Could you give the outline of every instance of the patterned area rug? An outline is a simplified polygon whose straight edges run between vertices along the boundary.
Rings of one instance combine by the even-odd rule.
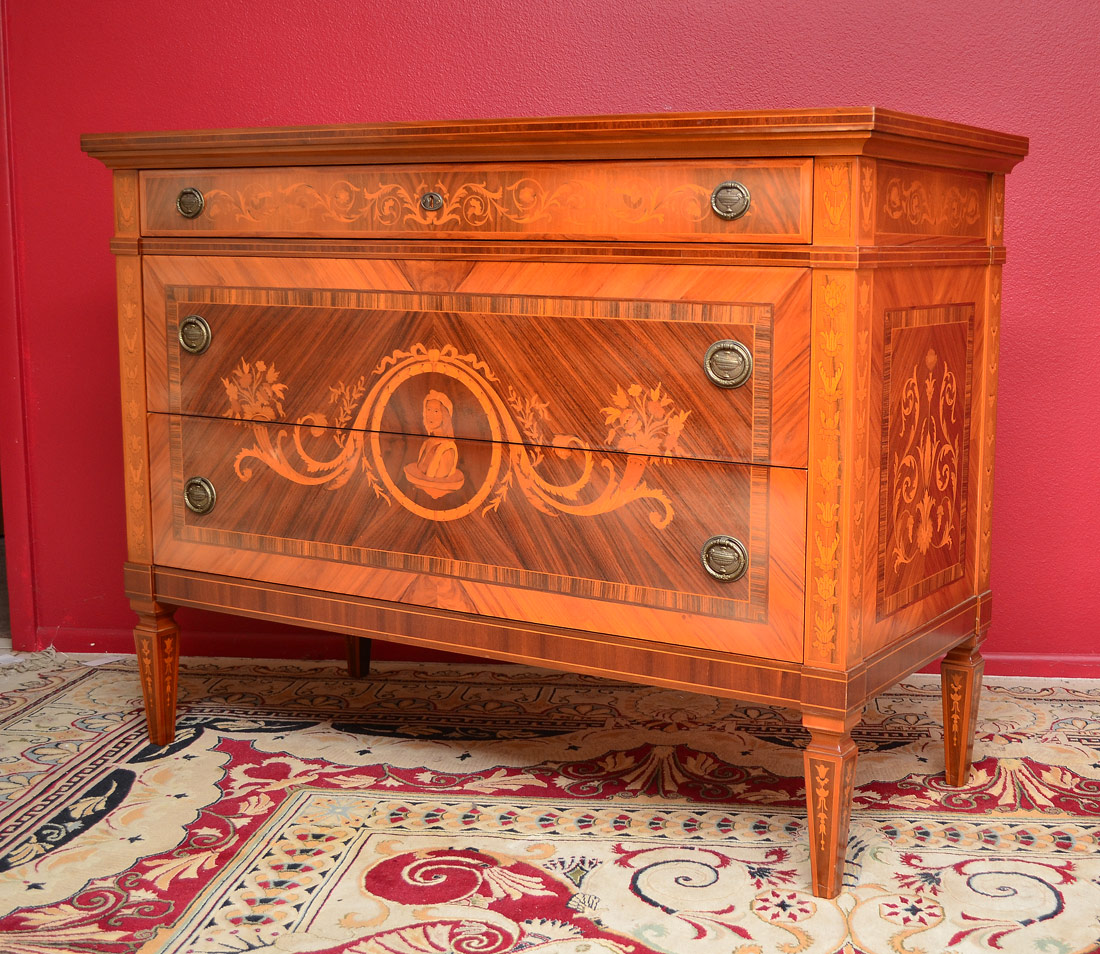
[[[350,680],[335,668],[185,660],[177,741],[167,748],[148,746],[133,660],[88,667],[70,657],[28,673],[0,672],[0,949],[6,954],[236,954],[259,951],[329,954],[891,954],[987,951],[1086,954],[1100,950],[1100,682],[987,680],[971,782],[961,790],[944,786],[938,679],[918,675],[875,701],[857,732],[861,751],[845,890],[835,902],[809,894],[800,723],[793,712],[526,668],[380,664],[368,679]]]

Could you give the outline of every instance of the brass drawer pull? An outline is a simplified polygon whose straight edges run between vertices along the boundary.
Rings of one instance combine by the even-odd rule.
[[[202,192],[195,188],[187,187],[180,192],[176,201],[176,208],[183,217],[193,219],[202,213],[205,204]]]
[[[713,211],[723,219],[732,220],[739,218],[747,212],[750,204],[750,195],[748,190],[742,183],[735,181],[727,181],[717,186],[712,192],[711,203]]]
[[[184,350],[193,355],[200,355],[206,351],[210,345],[212,338],[212,331],[206,320],[200,315],[193,314],[186,316],[179,324],[178,339]]]
[[[211,512],[216,502],[216,494],[215,489],[211,482],[205,477],[191,477],[185,482],[183,494],[185,504],[191,511],[199,515],[204,515]]]
[[[748,554],[746,548],[738,539],[725,535],[713,536],[703,545],[701,555],[704,568],[712,577],[723,582],[731,582],[740,579],[748,569]]]
[[[706,351],[703,362],[704,371],[711,382],[722,388],[736,388],[745,384],[752,375],[753,365],[752,355],[747,346],[736,340],[725,339],[714,342]]]

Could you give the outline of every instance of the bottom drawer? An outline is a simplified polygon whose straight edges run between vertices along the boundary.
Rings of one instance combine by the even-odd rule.
[[[153,414],[150,419],[156,564],[459,611],[795,661],[802,658],[805,473],[797,470],[551,447]]]

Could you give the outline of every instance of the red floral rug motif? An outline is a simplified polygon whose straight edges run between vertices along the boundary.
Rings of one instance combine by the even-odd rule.
[[[804,954],[1003,951],[1043,954],[1090,954],[1100,949],[1100,685],[1080,681],[1055,686],[991,680],[984,694],[974,773],[964,789],[944,785],[937,681],[918,676],[875,702],[857,733],[861,754],[844,892],[833,902],[809,893],[800,727],[796,713],[583,677],[507,667],[385,666],[365,680],[349,680],[333,668],[192,662],[185,670],[176,743],[163,749],[146,743],[135,671],[130,660],[89,669],[69,660],[32,674],[0,674],[0,950],[7,954],[227,954],[256,951],[344,954],[627,954]]]

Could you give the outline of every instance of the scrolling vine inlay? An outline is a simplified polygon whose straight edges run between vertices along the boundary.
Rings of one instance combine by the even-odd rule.
[[[961,409],[958,405],[958,384],[956,375],[940,358],[935,349],[930,346],[921,367],[915,367],[904,384],[899,429],[905,443],[902,451],[894,451],[891,462],[892,510],[894,531],[888,556],[895,570],[934,549],[950,546],[958,532]]]
[[[878,168],[880,197],[878,229],[890,233],[984,237],[987,208],[987,186],[984,177],[964,174],[925,170],[918,173],[882,162]]]
[[[450,188],[441,181],[424,181],[417,187],[396,182],[381,183],[373,190],[341,179],[326,188],[299,181],[275,190],[259,187],[232,194],[223,190],[212,190],[205,195],[212,215],[226,214],[240,221],[253,222],[297,208],[304,216],[314,209],[335,222],[373,226],[436,226],[479,227],[504,221],[527,225],[550,217],[551,210],[567,206],[575,217],[583,217],[590,208],[594,190],[590,184],[573,180],[550,190],[535,179],[527,177],[494,187],[486,182],[467,181]],[[428,211],[421,203],[421,195],[432,190],[442,197],[442,207]]]
[[[345,178],[321,185],[303,181],[275,187],[254,183],[233,191],[215,188],[204,192],[207,216],[216,221],[263,224],[279,221],[307,220],[313,216],[359,229],[391,228],[472,229],[547,226],[556,221],[585,227],[606,216],[630,224],[671,221],[687,225],[707,221],[711,218],[710,189],[694,183],[656,185],[642,178],[617,183],[618,189],[610,192],[599,182],[578,178],[545,183],[534,177],[510,177],[502,174],[480,180],[471,179],[406,177],[406,181],[353,182]],[[426,208],[420,200],[429,191],[439,196],[440,206]]]
[[[619,454],[595,454],[576,435],[549,435],[549,405],[536,396],[522,397],[510,386],[503,398],[493,371],[473,354],[461,354],[453,345],[430,349],[419,343],[385,357],[368,377],[330,387],[332,418],[322,410],[305,416],[288,428],[271,429],[265,423],[279,420],[287,388],[273,364],[243,359],[224,381],[231,419],[264,424],[252,428],[255,443],[236,454],[235,471],[242,482],[251,479],[254,465],[261,464],[294,483],[338,488],[361,472],[378,498],[432,521],[446,521],[497,510],[515,485],[531,505],[547,515],[596,516],[641,500],[649,503],[651,524],[663,530],[675,514],[668,496],[642,479],[658,460],[646,454],[680,456],[679,442],[689,411],[678,410],[661,386],[620,385],[602,410],[609,430],[608,442]],[[379,440],[390,399],[405,387],[421,388],[423,439],[409,460],[388,460]],[[465,472],[452,422],[456,413],[481,414],[493,449],[488,471],[475,479]],[[539,467],[548,452],[577,463],[578,474],[565,484],[546,479]],[[319,457],[308,449],[306,437],[330,442],[331,456]]]

